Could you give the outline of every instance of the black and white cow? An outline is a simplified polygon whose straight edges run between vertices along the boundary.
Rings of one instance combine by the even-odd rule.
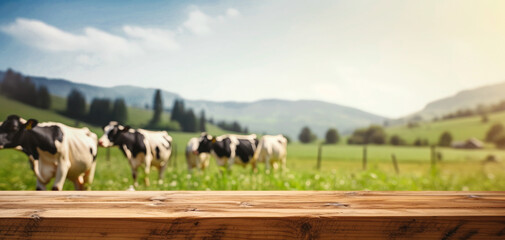
[[[48,182],[55,177],[52,190],[62,190],[65,179],[71,180],[74,184],[76,190],[82,190],[86,187],[89,187],[93,180],[96,165],[97,143],[97,136],[87,128],[73,128],[60,123],[49,122],[41,123],[34,119],[25,120],[15,115],[11,115],[0,125],[0,148],[14,148],[23,151],[29,158],[33,170],[37,179],[37,190],[45,190]]]
[[[151,131],[140,129],[133,129],[127,126],[123,126],[112,120],[108,125],[104,126],[104,134],[99,140],[99,146],[106,147],[118,146],[128,159],[131,167],[134,185],[137,185],[137,169],[142,165],[144,166],[145,178],[145,182],[146,186],[149,186],[149,181],[148,176],[150,172],[151,165],[153,165],[157,168],[159,173],[158,180],[161,184],[163,177],[164,171],[169,164],[169,160],[172,152],[172,137],[165,131]]]
[[[287,153],[287,140],[284,136],[279,134],[280,135],[265,135],[261,137],[259,141],[258,146],[255,152],[253,161],[257,163],[264,162],[265,164],[265,168],[268,169],[272,167],[276,170],[280,166],[283,171],[285,169]]]
[[[258,143],[258,141],[255,134],[247,135],[225,135],[217,137],[213,137],[205,133],[202,133],[198,148],[197,153],[211,153],[216,158],[218,166],[225,166],[229,169],[234,164],[238,164],[245,167],[251,161],[252,169],[256,169],[256,163],[252,159]],[[239,161],[234,160],[238,157]]]
[[[204,170],[209,166],[210,158],[210,153],[205,152],[199,153],[198,154],[199,138],[193,137],[188,141],[185,152],[188,170],[189,171],[190,171],[194,168],[196,168],[200,170]]]

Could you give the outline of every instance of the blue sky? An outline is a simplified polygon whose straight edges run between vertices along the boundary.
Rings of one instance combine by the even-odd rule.
[[[460,90],[505,81],[505,1],[351,1],[291,1],[0,1],[0,69],[12,68],[26,74],[58,78],[104,86],[131,85],[162,88],[192,99],[251,101],[265,98],[298,99],[315,99],[346,105],[390,117],[398,117],[421,109],[427,102],[453,94]]]

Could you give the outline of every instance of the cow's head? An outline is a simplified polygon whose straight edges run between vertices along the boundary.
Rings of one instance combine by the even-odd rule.
[[[98,140],[100,146],[105,147],[110,147],[114,146],[116,141],[121,134],[122,133],[129,130],[131,128],[128,126],[123,126],[114,121],[110,121],[107,125],[103,126],[104,133],[102,137],[100,137],[99,142]]]
[[[216,139],[216,138],[211,136],[206,133],[202,133],[202,134],[199,140],[199,145],[197,150],[197,154],[205,152],[210,152],[213,143],[215,143]]]
[[[9,115],[5,121],[1,123],[0,128],[0,148],[11,148],[15,147],[19,145],[20,136],[25,130],[30,130],[37,125],[38,121],[34,119],[31,119],[27,121],[23,119],[16,115]]]

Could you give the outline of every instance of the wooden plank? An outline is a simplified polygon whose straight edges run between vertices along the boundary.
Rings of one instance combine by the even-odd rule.
[[[8,192],[0,192],[0,239],[215,239],[505,239],[505,192],[329,192],[306,191],[297,192],[271,191],[232,191],[192,192],[188,191],[174,192]]]

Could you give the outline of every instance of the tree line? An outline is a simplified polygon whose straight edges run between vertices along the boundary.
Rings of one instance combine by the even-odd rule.
[[[32,82],[30,77],[24,77],[19,73],[15,72],[11,69],[8,69],[4,76],[3,80],[0,86],[0,92],[7,97],[14,100],[36,107],[44,109],[49,109],[51,106],[51,98],[48,90],[46,86],[41,86],[37,88],[33,82]]]
[[[505,100],[503,100],[495,104],[491,104],[487,105],[481,104],[474,108],[460,109],[454,112],[450,113],[444,115],[439,118],[435,118],[432,120],[436,121],[441,120],[446,120],[450,119],[467,117],[471,116],[475,116],[479,115],[482,116],[484,122],[486,122],[487,116],[488,114],[498,112],[505,111]]]
[[[505,128],[502,123],[497,123],[493,125],[492,125],[486,134],[485,141],[492,143],[493,143],[499,148],[504,149],[505,147]]]
[[[219,121],[217,124],[217,126],[224,130],[232,131],[234,132],[248,134],[249,132],[247,127],[242,127],[237,121],[229,122],[223,121]]]
[[[176,99],[173,104],[171,111],[171,116],[170,120],[173,121],[178,122],[180,126],[182,131],[189,132],[195,132],[199,131],[204,132],[206,131],[206,123],[208,122],[214,125],[214,121],[211,119],[207,120],[206,117],[205,112],[203,109],[197,117],[195,113],[192,108],[187,108],[184,103],[183,99]],[[246,127],[242,127],[237,121],[229,122],[223,121],[219,121],[216,125],[224,130],[247,134],[249,129]]]
[[[127,107],[124,99],[120,98],[116,99],[113,101],[108,98],[93,98],[89,107],[89,111],[87,111],[86,100],[84,94],[74,88],[67,97],[66,108],[64,114],[74,119],[97,125],[104,125],[113,120],[125,125],[128,118]]]
[[[120,98],[112,100],[108,98],[93,98],[88,108],[85,95],[77,89],[73,89],[67,96],[66,107],[62,114],[74,119],[96,125],[103,125],[112,120],[116,121],[122,124],[126,124],[128,117],[128,109],[124,99]],[[193,109],[184,107],[184,101],[178,99],[174,103],[169,121],[175,124],[162,125],[163,101],[160,89],[155,91],[153,99],[153,116],[149,123],[142,127],[154,129],[165,129],[189,132],[206,131],[206,121],[205,113],[202,109],[199,116],[194,113]],[[36,107],[48,110],[51,106],[51,96],[46,86],[37,87],[32,81],[30,77],[26,77],[21,74],[8,68],[0,84],[0,93],[11,99]],[[222,121],[217,124],[225,130],[247,133],[247,128],[242,128],[238,122],[229,123]]]
[[[185,107],[184,101],[181,99],[176,99],[173,104],[173,106],[171,110],[171,114],[170,119],[172,121],[178,122],[182,131],[189,132],[195,132],[199,131],[204,132],[206,131],[206,119],[204,110],[201,111],[199,117],[197,117],[193,110],[193,109]]]
[[[317,140],[317,135],[312,132],[308,126],[304,126],[306,127],[303,127],[299,135],[298,136],[299,141],[302,143],[309,143],[314,141]],[[340,140],[340,136],[338,130],[334,128],[329,128],[331,129],[328,129],[325,135],[325,144],[335,144],[339,142]]]
[[[352,145],[361,145],[370,144],[381,145],[388,144],[396,146],[408,145],[407,141],[396,134],[391,135],[389,138],[382,126],[376,125],[372,125],[368,127],[356,129],[347,139],[347,144]],[[308,143],[318,140],[317,136],[312,132],[308,126],[302,128],[298,138],[301,143]],[[340,135],[337,129],[331,128],[326,132],[323,144],[337,144],[340,140]],[[441,134],[438,142],[433,144],[440,146],[450,146],[453,140],[451,133],[446,131]],[[414,146],[426,146],[430,145],[428,139],[424,138],[416,138],[412,144]],[[505,128],[503,128],[503,141],[505,147]]]

